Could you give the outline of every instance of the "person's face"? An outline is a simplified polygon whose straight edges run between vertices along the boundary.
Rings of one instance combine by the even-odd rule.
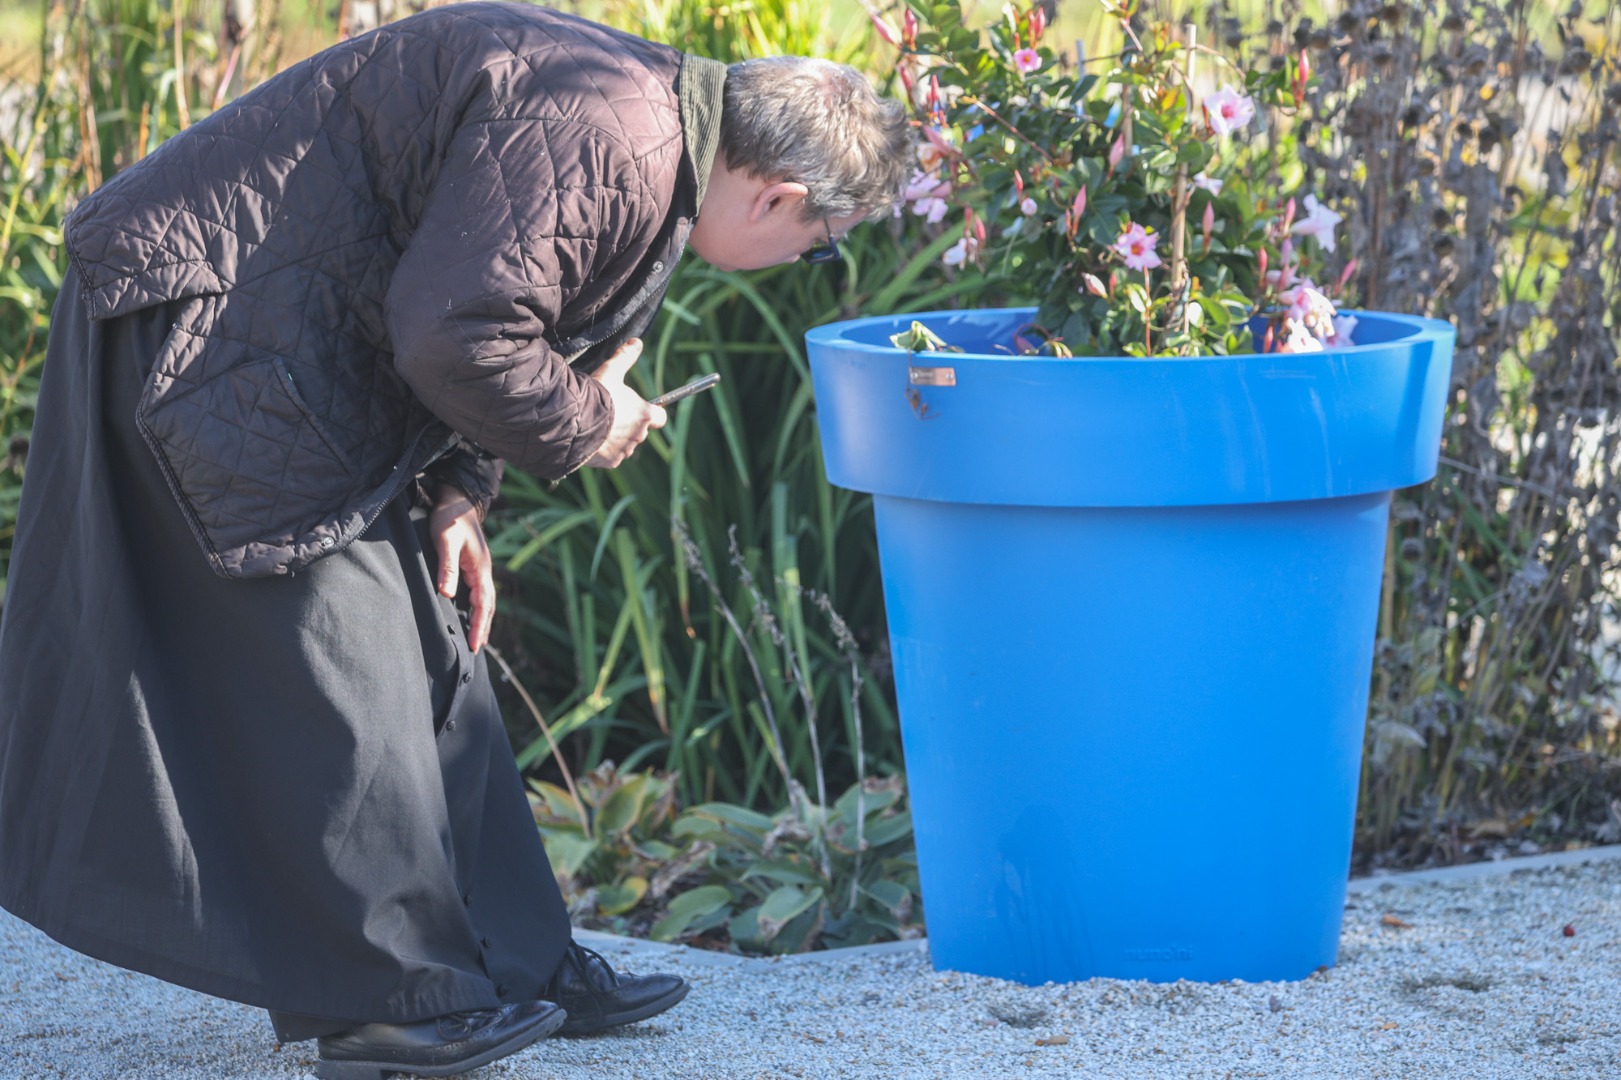
[[[801,215],[807,190],[803,185],[790,182],[769,183],[755,182],[731,191],[710,191],[689,239],[692,250],[707,262],[722,270],[753,270],[795,261],[808,251],[842,240],[847,231],[862,220],[858,214],[842,218],[815,217],[807,220]]]

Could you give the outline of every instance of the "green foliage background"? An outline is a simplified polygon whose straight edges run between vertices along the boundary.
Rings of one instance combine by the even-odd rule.
[[[1397,499],[1359,826],[1359,858],[1410,863],[1475,857],[1507,844],[1559,845],[1621,839],[1612,634],[1620,437],[1614,343],[1617,323],[1618,15],[1603,3],[1559,16],[1512,1],[1438,8],[1349,2],[1311,9],[1259,0],[1241,7],[1164,3],[1148,13],[1205,26],[1201,39],[1259,66],[1304,47],[1325,76],[1303,144],[1304,175],[1345,208],[1365,301],[1453,318],[1464,332],[1442,473],[1436,483]],[[601,765],[670,771],[680,806],[727,801],[772,814],[789,805],[796,785],[824,807],[861,778],[901,770],[869,502],[824,480],[801,336],[808,325],[854,315],[1023,299],[1007,283],[939,265],[960,224],[931,229],[911,215],[856,230],[842,266],[727,274],[691,260],[682,267],[635,376],[650,394],[706,370],[723,373],[721,389],[681,404],[647,450],[615,472],[583,471],[554,489],[512,472],[490,523],[503,592],[496,646],[516,677],[503,691],[518,757],[532,776],[561,783]],[[0,560],[7,553],[51,304],[62,279],[61,220],[76,198],[239,89],[332,40],[348,5],[264,2],[245,26],[175,0],[48,0],[0,5],[0,25],[38,29],[39,48],[0,52],[0,440]],[[782,0],[722,7],[700,0],[627,5],[609,0],[583,12],[721,59],[789,52],[832,54],[887,79],[893,60],[856,9]],[[1563,138],[1520,147],[1513,134],[1537,124],[1520,103],[1523,77],[1577,90]],[[1063,9],[1051,34],[1106,57],[1105,22],[1077,4]],[[855,668],[826,611],[842,614],[862,655]],[[698,566],[686,560],[677,529],[692,537]]]

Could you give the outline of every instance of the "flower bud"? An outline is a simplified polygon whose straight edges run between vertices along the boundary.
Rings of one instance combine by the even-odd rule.
[[[1013,175],[1014,185],[1016,197],[1022,199],[1024,194],[1025,184],[1021,172],[1016,169]]]
[[[1109,294],[1103,282],[1093,274],[1087,273],[1083,273],[1083,280],[1086,290],[1101,298],[1107,298]]]
[[[1047,15],[1044,7],[1038,4],[1031,10],[1029,17],[1029,25],[1030,43],[1033,48],[1043,34],[1047,24]]]
[[[1214,224],[1214,203],[1207,200],[1204,211],[1202,223],[1203,235],[1203,246],[1206,253],[1211,246]]]
[[[1263,248],[1258,252],[1257,269],[1257,278],[1258,282],[1265,282],[1268,265],[1268,252]]]
[[[899,36],[893,27],[875,11],[870,11],[869,16],[880,37],[888,44],[892,46],[898,46],[900,42]]]
[[[916,14],[908,6],[904,12],[902,24],[902,42],[906,48],[910,49],[915,46],[918,24]]]
[[[1072,206],[1072,211],[1077,221],[1083,216],[1087,206],[1087,187],[1083,184],[1080,188],[1076,196]]]

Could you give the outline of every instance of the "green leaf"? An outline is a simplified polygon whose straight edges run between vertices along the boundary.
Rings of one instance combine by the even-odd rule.
[[[905,903],[911,898],[911,892],[899,883],[891,880],[879,880],[873,882],[862,890],[888,908],[892,909]]]
[[[1151,172],[1157,174],[1163,173],[1173,168],[1177,160],[1176,150],[1166,147],[1147,155],[1144,165]]]
[[[726,843],[732,836],[721,823],[706,818],[691,816],[690,812],[677,820],[671,827],[671,835],[677,839],[702,840],[719,843]]]
[[[579,823],[579,810],[571,796],[564,790],[552,784],[542,781],[530,781],[529,785],[542,799],[546,813],[560,822],[570,822]]]
[[[961,352],[961,349],[947,343],[922,323],[914,320],[907,330],[891,336],[891,344],[912,353],[934,351]]]
[[[773,823],[769,817],[741,806],[728,803],[706,803],[689,809],[688,814],[707,816],[763,835],[771,830]]]
[[[665,916],[655,923],[650,932],[650,938],[660,941],[673,941],[685,934],[697,921],[729,907],[733,898],[731,891],[723,886],[709,884],[680,894],[670,902]]]
[[[823,893],[821,888],[802,889],[796,886],[788,885],[774,890],[760,906],[758,921],[761,940],[769,942],[792,920],[821,900]]]
[[[595,822],[595,830],[599,836],[609,835],[618,836],[628,832],[638,823],[648,795],[647,776],[639,775],[625,781],[615,790],[598,813]]]
[[[728,924],[728,932],[734,942],[757,949],[766,943],[761,939],[758,919],[760,907],[756,905],[733,917]]]
[[[886,784],[882,788],[873,782],[869,782],[863,799],[860,784],[853,785],[842,794],[835,802],[835,811],[852,819],[856,816],[858,801],[868,817],[889,808],[900,798],[902,793],[898,784]]]
[[[822,889],[818,886],[806,890],[794,885],[785,885],[774,890],[761,905],[761,919],[784,922],[796,916],[821,899]]]
[[[809,910],[802,913],[779,930],[769,945],[769,951],[775,954],[790,954],[806,951],[806,943],[811,933],[821,922],[821,912],[817,910]]]
[[[634,849],[637,855],[648,860],[661,863],[670,861],[680,855],[682,849],[661,840],[647,840],[635,845]]]
[[[912,834],[912,822],[909,812],[903,812],[869,822],[864,831],[864,839],[872,848],[880,848]]]
[[[752,862],[742,876],[743,881],[758,877],[767,879],[783,885],[796,885],[815,886],[819,884],[821,879],[815,871],[783,860]]]
[[[583,865],[599,849],[598,841],[586,837],[575,828],[561,827],[542,827],[541,832],[544,846],[554,870],[572,876],[578,873]]]
[[[645,896],[649,887],[646,878],[634,874],[618,884],[599,888],[597,895],[597,905],[600,913],[608,916],[621,915],[633,909]]]

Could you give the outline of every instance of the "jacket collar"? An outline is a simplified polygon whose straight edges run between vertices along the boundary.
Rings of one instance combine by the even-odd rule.
[[[688,54],[683,56],[677,82],[677,92],[684,144],[681,176],[670,212],[658,237],[651,243],[640,275],[625,291],[606,316],[574,336],[559,341],[555,348],[578,370],[591,372],[627,337],[645,333],[655,317],[677,263],[682,254],[704,194],[720,142],[720,124],[727,67],[724,63]]]
[[[686,165],[692,169],[696,185],[696,206],[701,206],[710,174],[720,143],[720,125],[727,66],[718,61],[688,54],[683,56],[677,87],[680,115],[684,136],[684,154]]]

